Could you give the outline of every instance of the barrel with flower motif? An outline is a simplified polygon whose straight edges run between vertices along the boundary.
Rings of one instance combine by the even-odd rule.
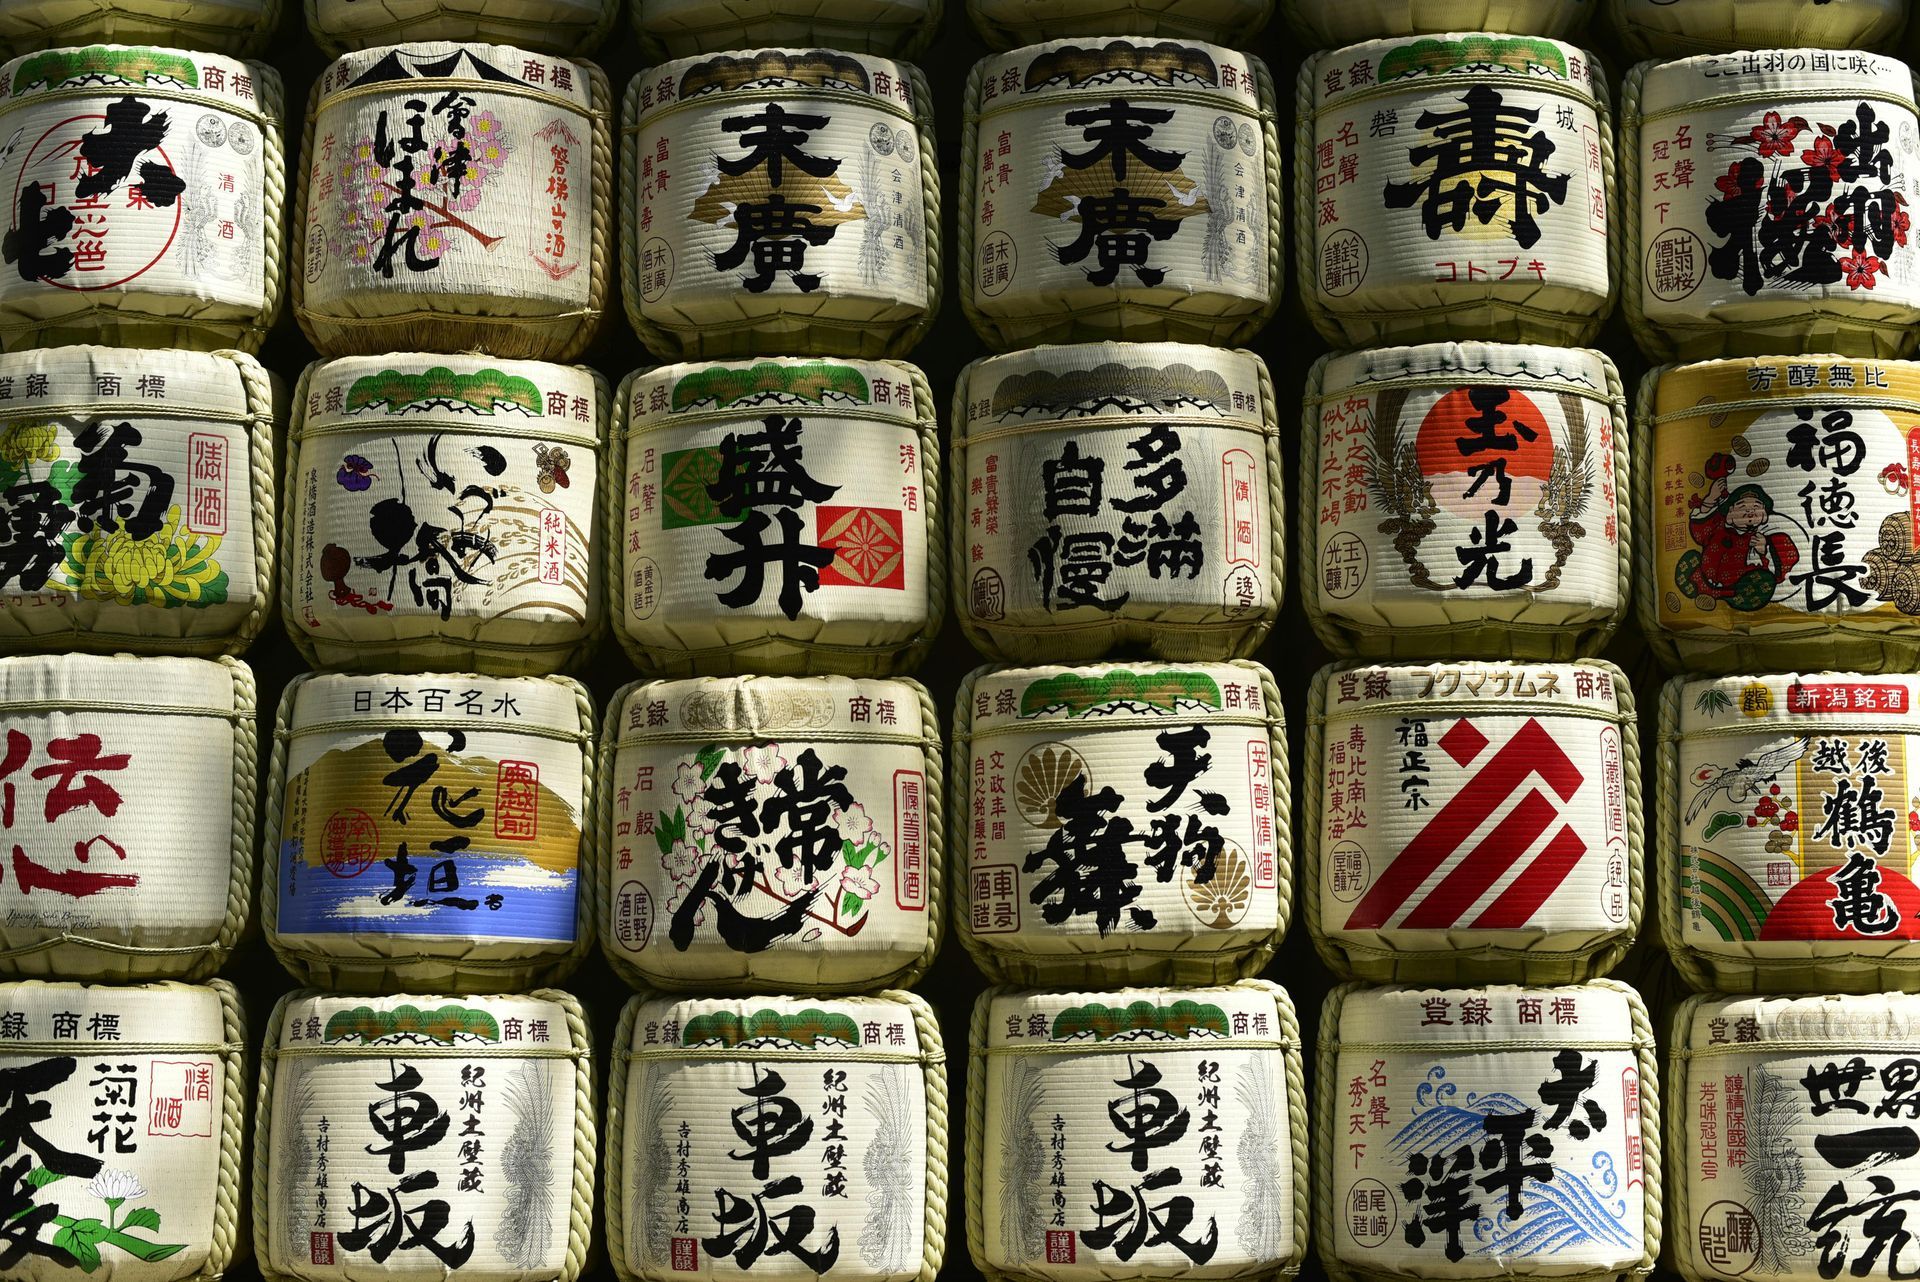
[[[29,53],[0,66],[0,134],[12,139],[0,153],[0,191],[12,193],[9,226],[0,249],[0,350],[95,342],[135,346],[258,351],[279,310],[284,280],[282,90],[279,74],[263,64],[171,48],[98,44]]]
[[[316,362],[305,371],[296,390],[283,493],[289,506],[282,617],[294,642],[315,666],[387,671],[429,668],[513,675],[550,672],[581,661],[600,632],[604,608],[599,456],[611,400],[604,378],[584,367],[461,355],[399,353]]]
[[[0,0],[0,47],[19,52],[96,42],[135,44],[155,42],[238,55],[257,54],[278,28],[283,0]]]
[[[1778,0],[1605,0],[1606,19],[1628,53],[1640,58],[1783,48],[1812,48],[1838,50],[1887,50],[1898,41],[1911,9],[1907,0]]]
[[[598,331],[613,253],[611,95],[603,72],[594,64],[506,45],[427,40],[347,52],[319,75],[310,94],[294,221],[294,307],[306,337],[326,356],[432,349],[453,352],[478,349],[503,358],[569,360],[583,352]]]
[[[235,350],[211,353],[74,346],[0,355],[0,499],[10,515],[12,536],[0,554],[0,651],[81,650],[192,654],[241,653],[257,635],[267,616],[274,586],[276,506],[273,500],[274,405],[270,377],[255,359]]]
[[[649,68],[630,81],[622,109],[621,269],[626,308],[633,327],[657,356],[685,359],[771,355],[900,357],[915,347],[938,312],[941,293],[940,181],[934,145],[932,96],[922,71],[908,63],[861,53],[802,46],[758,48],[683,58]]]
[[[214,979],[204,986],[170,983],[121,986],[30,981],[0,984],[0,1081],[5,1083],[10,1117],[0,1137],[0,1191],[9,1208],[7,1276],[17,1282],[52,1282],[79,1277],[218,1279],[237,1256],[242,1155],[246,1142],[246,1028],[239,998],[232,985]]]
[[[758,46],[821,47],[916,60],[941,29],[945,0],[732,0],[722,9],[715,9],[708,0],[633,0],[631,16],[644,56],[656,61]]]
[[[936,954],[943,930],[943,765],[939,724],[925,689],[908,679],[745,677],[636,682],[614,695],[604,728],[599,785],[605,809],[594,877],[604,954],[617,973],[637,987],[705,991],[854,992],[917,979]]]
[[[1916,120],[1914,79],[1907,64],[1883,54],[1791,47],[1636,64],[1624,81],[1621,141],[1626,244],[1622,292],[1626,317],[1640,346],[1651,358],[1689,360],[1831,351],[1854,357],[1887,358],[1913,353],[1920,316],[1920,252],[1911,229],[1913,199],[1920,196],[1920,120]]]
[[[612,29],[619,14],[620,0],[305,0],[306,27],[329,55],[402,41],[432,40],[494,42],[548,54],[576,55],[592,53]]]
[[[1353,345],[1450,339],[1559,343],[1591,343],[1613,306],[1614,151],[1606,75],[1585,49],[1545,37],[1457,32],[1382,39],[1324,52],[1303,62],[1297,79],[1294,196],[1295,250],[1303,302],[1317,330],[1331,343]]]

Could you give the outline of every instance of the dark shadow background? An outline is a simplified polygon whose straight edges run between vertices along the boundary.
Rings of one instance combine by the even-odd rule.
[[[942,181],[946,292],[942,313],[911,360],[927,371],[940,412],[943,448],[952,426],[943,420],[957,374],[968,361],[988,353],[960,312],[955,254],[960,140],[965,81],[972,64],[989,52],[968,22],[961,0],[947,0],[949,7],[922,64],[932,85]],[[945,1278],[978,1282],[965,1242],[964,1132],[967,1021],[985,980],[951,937],[918,989],[939,1011],[948,1054],[951,1176]],[[1251,346],[1269,363],[1278,395],[1290,504],[1296,502],[1300,391],[1311,362],[1328,349],[1301,314],[1292,267],[1293,228],[1289,220],[1286,298],[1278,315]],[[1257,659],[1272,670],[1284,695],[1296,797],[1300,795],[1306,688],[1314,672],[1333,658],[1316,641],[1298,601],[1297,566],[1290,565],[1284,613]],[[287,216],[291,221],[302,121],[310,87],[329,62],[305,31],[299,0],[289,0],[280,28],[265,57],[283,76],[289,115],[285,127],[289,172]],[[1266,975],[1287,987],[1300,1011],[1310,1087],[1320,1002],[1334,983],[1298,919]],[[295,986],[257,934],[244,943],[221,973],[243,993],[255,1052],[273,1002]],[[284,685],[307,666],[280,630],[276,616],[246,657],[259,677],[262,796],[275,708]],[[1606,654],[1630,674],[1641,713],[1646,812],[1652,816],[1653,719],[1663,674],[1630,621]],[[615,1019],[631,992],[596,951],[565,986],[586,1004],[594,1025],[603,1091]],[[1267,61],[1275,77],[1285,183],[1292,181],[1293,81],[1307,51],[1277,17],[1250,50]],[[614,269],[601,333],[584,359],[615,384],[633,369],[656,362],[627,325]],[[945,724],[960,677],[983,661],[950,621],[918,677],[932,692]],[[1662,954],[1644,942],[1615,973],[1647,992],[1664,1042],[1664,1007],[1679,988]],[[294,324],[290,300],[260,357],[288,386],[316,355]],[[595,59],[610,76],[615,114],[627,81],[647,65],[624,19]],[[639,675],[610,640],[579,675],[602,711],[614,691]],[[1616,315],[1598,344],[1618,362],[1630,393],[1647,366]],[[1598,20],[1585,43],[1597,54],[1615,98],[1627,61]],[[258,1265],[248,1258],[227,1274],[240,1282],[256,1282]],[[614,1278],[602,1248],[587,1275],[597,1282]],[[1654,933],[1650,852],[1645,935]],[[1311,1252],[1302,1275],[1318,1282],[1325,1274]],[[1618,200],[1612,207],[1614,235],[1622,234]],[[1293,513],[1284,514],[1291,537]],[[1293,544],[1290,561],[1304,553]]]

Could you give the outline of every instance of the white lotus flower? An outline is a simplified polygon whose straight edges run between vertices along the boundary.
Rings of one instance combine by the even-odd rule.
[[[118,1168],[103,1168],[87,1185],[86,1190],[89,1194],[103,1201],[120,1202],[145,1196],[147,1192],[133,1173],[127,1170]]]

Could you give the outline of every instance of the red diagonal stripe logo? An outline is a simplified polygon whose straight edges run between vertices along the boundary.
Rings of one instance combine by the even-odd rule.
[[[1572,800],[1584,778],[1577,767],[1536,719],[1529,718],[1506,744],[1499,749],[1457,795],[1431,817],[1418,835],[1391,861],[1355,907],[1346,924],[1348,930],[1381,928],[1449,857],[1535,774],[1564,802]],[[1434,890],[1434,895],[1417,910],[1421,926],[1441,927],[1453,924],[1465,910],[1551,822],[1551,804],[1540,798],[1550,812],[1529,830],[1539,812],[1530,799],[1509,816]],[[1460,890],[1479,882],[1474,897],[1460,898],[1450,888],[1458,878]],[[1450,907],[1427,911],[1433,897]],[[1565,875],[1564,869],[1540,897],[1541,901]],[[1512,847],[1503,834],[1514,824]],[[1514,893],[1511,888],[1501,896],[1502,903]],[[1521,880],[1534,875],[1531,867]]]

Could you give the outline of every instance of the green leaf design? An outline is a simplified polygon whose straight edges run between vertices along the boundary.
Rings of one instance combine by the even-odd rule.
[[[1710,715],[1726,712],[1732,708],[1733,702],[1731,695],[1718,685],[1710,685],[1700,691],[1695,700],[1696,711]]]
[[[102,1263],[98,1244],[108,1233],[106,1226],[98,1219],[89,1218],[75,1221],[57,1230],[51,1240],[51,1245],[70,1254],[83,1272],[92,1273]]]
[[[42,1188],[58,1180],[66,1178],[63,1174],[56,1173],[44,1167],[35,1167],[28,1173],[27,1178],[30,1185],[36,1189]]]
[[[695,761],[700,766],[703,781],[710,779],[726,756],[725,749],[717,745],[707,745],[696,754]]]
[[[866,856],[872,850],[871,846],[856,848],[850,839],[843,839],[842,862],[846,867],[857,869],[863,866]]]
[[[63,459],[53,463],[49,469],[47,480],[60,495],[63,502],[71,503],[74,489],[79,477],[78,467],[73,461]]]
[[[684,822],[681,817],[682,812],[678,808],[671,814],[665,811],[658,812],[659,821],[654,832],[657,846],[662,856],[669,855],[676,840],[675,833],[676,821]]]
[[[1710,840],[1719,833],[1728,829],[1739,827],[1743,821],[1735,812],[1724,811],[1716,814],[1709,820],[1703,834],[1702,840]]]
[[[860,896],[847,892],[843,897],[841,912],[842,916],[852,916],[858,913],[865,902]]]
[[[122,1229],[135,1228],[145,1228],[157,1231],[161,1225],[161,1216],[154,1208],[142,1206],[129,1210],[121,1222]]]

